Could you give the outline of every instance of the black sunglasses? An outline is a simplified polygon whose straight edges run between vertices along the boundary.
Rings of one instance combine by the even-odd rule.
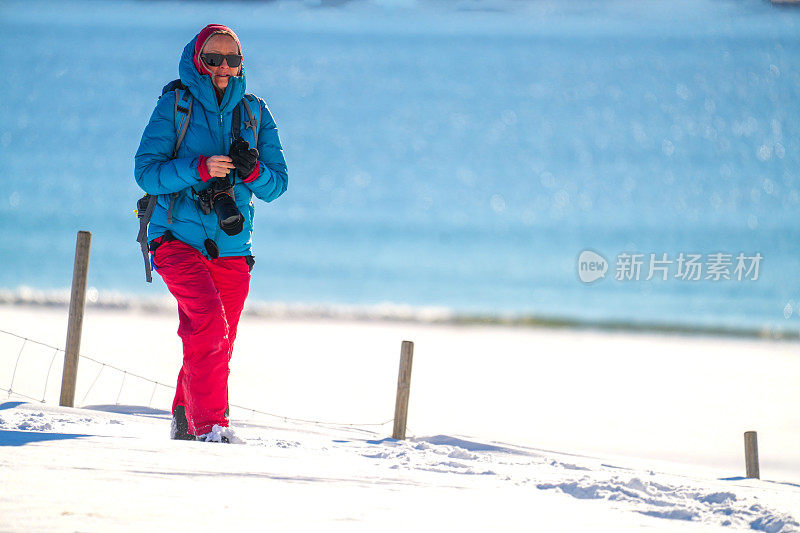
[[[242,56],[237,54],[227,54],[227,55],[216,53],[205,53],[201,55],[203,62],[212,67],[217,67],[222,65],[223,59],[226,61],[229,67],[234,68],[238,67],[242,61]]]

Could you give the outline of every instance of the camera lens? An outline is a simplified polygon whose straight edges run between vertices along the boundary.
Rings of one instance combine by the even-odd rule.
[[[243,228],[244,217],[239,210],[230,194],[227,191],[217,192],[213,199],[213,207],[217,215],[221,229],[228,235],[235,235],[241,232]]]

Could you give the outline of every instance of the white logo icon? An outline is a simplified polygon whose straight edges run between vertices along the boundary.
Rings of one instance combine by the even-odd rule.
[[[603,256],[590,250],[583,250],[578,257],[578,274],[581,281],[585,283],[591,283],[599,279],[604,278],[608,268],[608,262]]]

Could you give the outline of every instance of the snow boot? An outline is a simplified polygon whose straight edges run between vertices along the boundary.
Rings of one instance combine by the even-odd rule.
[[[189,433],[188,423],[185,412],[185,407],[180,405],[173,410],[170,434],[171,440],[196,440],[195,436]]]
[[[204,442],[227,443],[240,444],[244,444],[244,440],[237,437],[233,430],[228,427],[223,427],[215,424],[210,432],[196,437],[196,440]]]

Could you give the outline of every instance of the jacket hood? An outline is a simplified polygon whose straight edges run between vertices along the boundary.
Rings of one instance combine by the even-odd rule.
[[[207,26],[185,46],[179,64],[179,73],[181,81],[205,109],[216,112],[217,108],[222,113],[231,112],[243,97],[246,91],[246,83],[244,63],[242,63],[239,76],[231,76],[221,101],[218,103],[210,72],[203,65],[199,58],[199,53],[208,38],[217,33],[226,33],[235,39],[241,55],[241,46],[235,33],[225,26],[214,24]]]

